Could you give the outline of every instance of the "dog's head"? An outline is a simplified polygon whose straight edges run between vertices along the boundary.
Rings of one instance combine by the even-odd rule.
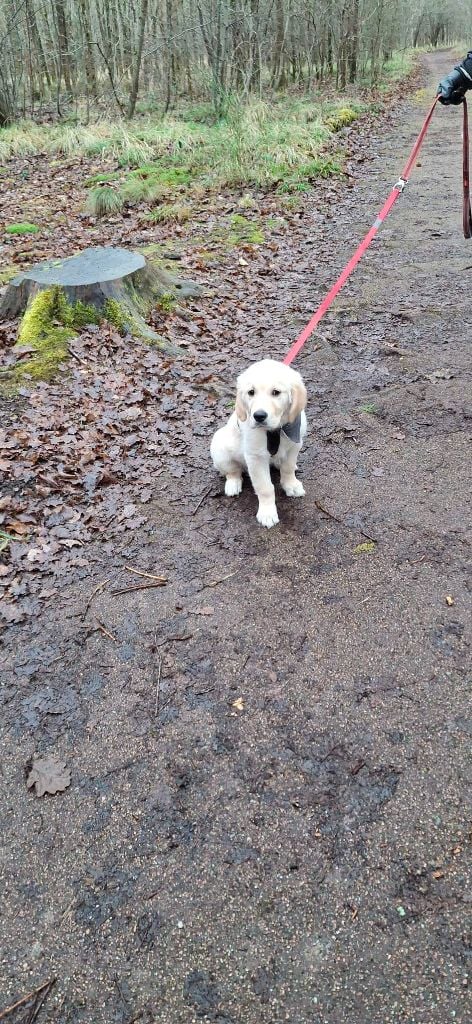
[[[303,380],[298,372],[276,360],[266,359],[252,365],[237,378],[236,412],[238,419],[242,421],[248,420],[251,427],[261,427],[270,431],[275,430],[289,422],[293,422],[306,405],[307,395]]]

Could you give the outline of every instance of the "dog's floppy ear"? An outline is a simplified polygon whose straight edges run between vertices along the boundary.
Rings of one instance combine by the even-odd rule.
[[[289,422],[294,422],[299,414],[305,409],[307,402],[307,394],[305,386],[300,375],[297,371],[294,371],[294,379],[291,385],[292,400],[289,415]]]
[[[238,381],[237,391],[236,394],[235,411],[238,419],[243,422],[247,419],[247,411],[244,404],[242,395],[241,388]]]

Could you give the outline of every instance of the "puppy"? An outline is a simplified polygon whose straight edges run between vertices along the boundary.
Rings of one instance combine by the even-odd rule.
[[[265,359],[252,365],[238,377],[235,410],[227,424],[216,432],[212,440],[210,451],[216,471],[226,477],[225,492],[226,496],[236,496],[242,491],[242,471],[247,470],[259,502],[257,521],[269,528],[279,523],[270,471],[271,464],[279,469],[281,485],[287,496],[298,497],[305,495],[304,488],[295,475],[297,459],[307,428],[305,412],[307,393],[300,374],[282,363],[271,359]]]

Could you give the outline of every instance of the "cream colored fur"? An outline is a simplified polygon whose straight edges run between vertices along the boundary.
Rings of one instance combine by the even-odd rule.
[[[275,494],[270,473],[271,464],[279,469],[281,485],[286,494],[293,497],[303,496],[305,492],[301,482],[296,477],[297,459],[307,427],[305,409],[307,397],[302,378],[298,372],[278,361],[266,359],[252,365],[238,377],[235,410],[226,425],[218,430],[213,437],[210,450],[215,468],[226,478],[225,491],[226,496],[236,496],[241,492],[243,471],[247,471],[259,501],[257,521],[268,528],[279,522],[275,500]],[[293,442],[281,431],[279,449],[275,457],[270,456],[267,446],[267,433],[294,421],[301,414],[300,444]],[[254,414],[266,417],[262,423],[256,421]]]

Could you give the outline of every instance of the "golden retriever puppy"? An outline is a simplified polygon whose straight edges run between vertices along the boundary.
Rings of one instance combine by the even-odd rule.
[[[307,427],[305,412],[307,396],[303,380],[298,372],[278,361],[266,359],[253,364],[238,377],[235,410],[227,424],[216,432],[212,440],[210,451],[216,471],[226,477],[225,492],[226,496],[235,496],[241,493],[243,471],[247,471],[259,501],[257,521],[269,529],[279,522],[270,470],[271,464],[279,469],[281,485],[287,496],[299,497],[305,494],[302,484],[296,477],[297,459]]]

